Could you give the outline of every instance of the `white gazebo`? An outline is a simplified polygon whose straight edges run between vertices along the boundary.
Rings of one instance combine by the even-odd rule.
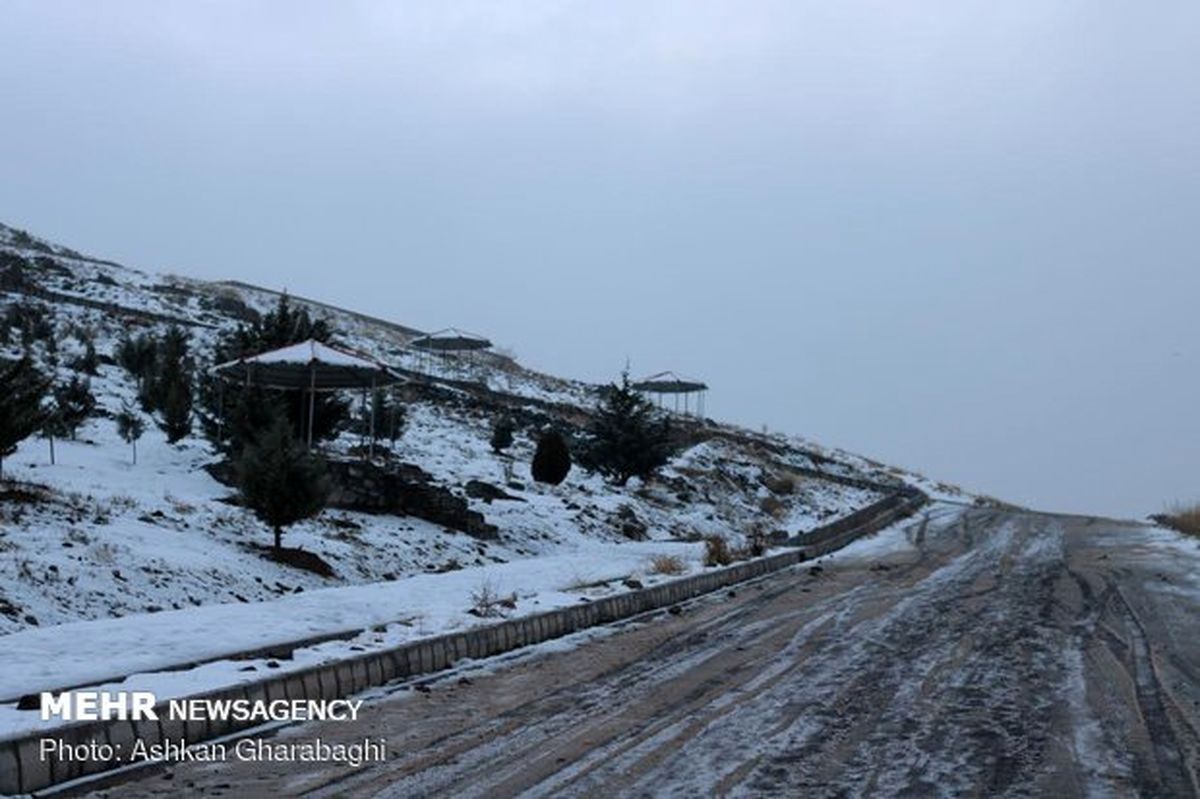
[[[209,371],[225,381],[242,382],[246,385],[308,392],[307,443],[310,449],[312,445],[316,392],[361,389],[365,407],[368,390],[397,383],[403,379],[384,364],[361,353],[309,339],[303,342],[216,365]],[[371,403],[370,438],[373,446],[375,424],[373,403]]]

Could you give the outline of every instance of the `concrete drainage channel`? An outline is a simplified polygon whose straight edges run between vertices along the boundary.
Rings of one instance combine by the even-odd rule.
[[[893,493],[876,503],[808,534],[803,541],[794,541],[795,550],[726,567],[649,588],[469,630],[412,642],[400,646],[187,698],[211,700],[329,700],[344,697],[397,680],[440,671],[465,658],[481,659],[669,606],[818,557],[913,514],[929,500],[923,493],[911,489]],[[168,740],[195,743],[232,734],[261,725],[253,721],[242,723],[214,720],[184,721],[168,719],[163,702],[157,720],[111,720],[73,724],[0,741],[0,794],[16,794],[33,792],[128,765],[119,755],[108,761],[73,761],[41,756],[40,744],[44,737],[55,737],[68,746],[108,745],[128,753],[136,739],[152,745]]]

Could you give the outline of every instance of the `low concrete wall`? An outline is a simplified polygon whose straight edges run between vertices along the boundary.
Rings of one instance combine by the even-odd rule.
[[[462,659],[488,657],[664,607],[774,572],[838,549],[858,537],[876,531],[915,512],[928,500],[922,493],[905,491],[894,495],[797,540],[795,550],[740,563],[651,587],[572,606],[428,639],[190,697],[210,699],[330,699],[348,696],[392,681],[443,670]],[[187,722],[166,719],[164,701],[159,721],[107,721],[80,723],[0,741],[0,793],[26,793],[125,765],[120,755],[108,761],[70,761],[51,756],[43,761],[39,747],[41,739],[52,736],[73,744],[122,744],[126,753],[137,738],[152,744],[168,738],[195,743],[258,726],[255,722]]]

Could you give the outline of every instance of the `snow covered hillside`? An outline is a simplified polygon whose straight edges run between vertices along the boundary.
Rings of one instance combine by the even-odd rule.
[[[749,532],[797,534],[873,501],[879,491],[819,478],[814,471],[895,484],[901,474],[799,441],[699,420],[684,423],[690,443],[655,480],[616,487],[576,466],[560,487],[529,481],[533,431],[546,422],[580,426],[597,402],[597,387],[529,371],[507,356],[488,353],[470,363],[439,363],[431,380],[414,379],[402,389],[407,411],[403,432],[391,448],[390,462],[418,466],[433,485],[461,498],[499,532],[487,541],[420,518],[330,509],[287,530],[286,544],[319,554],[336,572],[326,578],[263,557],[271,534],[248,511],[228,501],[236,493],[205,470],[220,459],[199,430],[173,445],[153,423],[139,442],[137,464],[131,464],[131,447],[119,438],[113,418],[123,405],[136,406],[137,383],[114,359],[114,348],[126,332],[183,326],[199,365],[208,365],[219,334],[270,309],[279,299],[272,291],[148,274],[92,258],[0,224],[0,356],[14,358],[27,349],[61,384],[77,374],[90,342],[95,352],[95,374],[89,378],[98,406],[71,441],[56,441],[52,466],[48,439],[28,438],[3,465],[6,483],[0,491],[0,633],[62,623],[220,603],[258,601],[320,588],[398,580],[416,573],[433,573],[585,550],[599,543],[725,536],[736,544]],[[335,341],[412,373],[423,366],[406,345],[421,332],[398,324],[314,303],[311,310],[336,330]],[[520,419],[510,459],[495,455],[488,444],[492,423],[501,411]],[[358,438],[346,432],[328,448],[346,457]]]

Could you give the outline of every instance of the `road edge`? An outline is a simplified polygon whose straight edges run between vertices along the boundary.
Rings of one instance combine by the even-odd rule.
[[[576,605],[428,638],[218,690],[199,693],[182,699],[271,701],[278,700],[329,700],[342,698],[401,679],[436,673],[452,666],[457,660],[489,657],[667,607],[828,554],[913,514],[928,502],[928,497],[918,489],[904,488],[843,518],[788,542],[794,549],[653,586]],[[191,744],[234,734],[258,726],[259,722],[223,720],[184,721],[167,719],[162,702],[158,720],[110,720],[73,724],[0,740],[0,794],[26,794],[130,765],[119,757],[108,760],[76,761],[41,757],[40,742],[51,736],[69,745],[107,744],[127,752],[138,739],[149,745],[182,739]]]

